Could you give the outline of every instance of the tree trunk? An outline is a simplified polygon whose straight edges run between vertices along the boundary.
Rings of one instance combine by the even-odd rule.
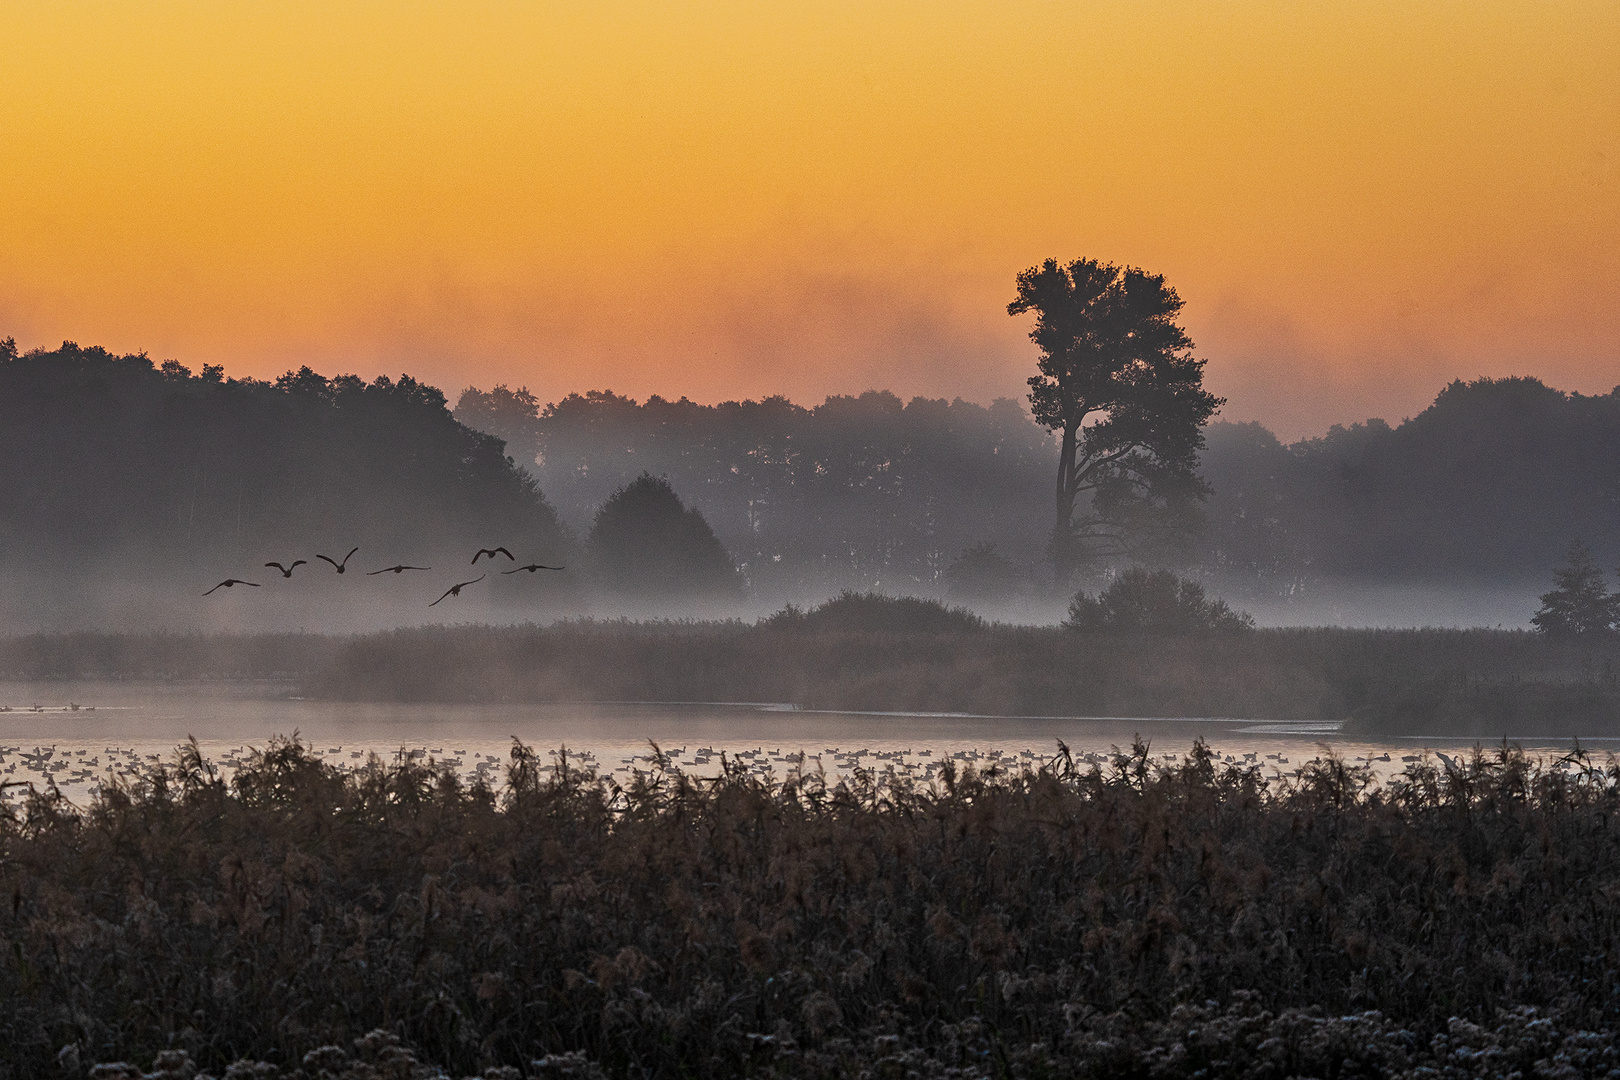
[[[1078,492],[1076,481],[1077,433],[1075,429],[1065,426],[1062,437],[1055,495],[1056,518],[1052,539],[1052,558],[1060,581],[1065,587],[1077,563],[1072,529],[1073,511]]]

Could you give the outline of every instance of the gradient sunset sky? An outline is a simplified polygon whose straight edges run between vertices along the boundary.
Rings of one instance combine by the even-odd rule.
[[[586,387],[711,401],[779,392],[803,402],[871,388],[982,400],[1020,393],[1034,360],[1025,320],[1007,317],[1015,272],[1046,257],[1098,257],[1164,272],[1186,301],[1185,320],[1232,419],[1259,419],[1287,437],[1319,433],[1330,423],[1417,413],[1451,377],[1533,373],[1562,388],[1604,393],[1620,382],[1620,3],[1543,2],[777,3],[6,3],[0,3],[0,333],[28,347],[70,340],[266,377],[305,362],[328,374],[411,371],[445,388],[524,383],[546,400]]]

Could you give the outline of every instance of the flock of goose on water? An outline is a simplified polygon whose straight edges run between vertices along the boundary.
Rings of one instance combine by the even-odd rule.
[[[487,558],[493,563],[499,555],[515,563],[515,557],[504,545],[493,548],[480,548],[470,561],[475,567],[481,558]],[[447,598],[459,597],[462,589],[484,580],[487,574],[482,574],[476,578],[454,584],[428,606],[436,606]],[[329,563],[338,575],[346,574],[348,560],[360,550],[356,545],[340,560],[321,554],[316,554],[315,558]],[[501,572],[503,576],[527,572],[533,574],[538,571],[563,571],[567,567],[530,563]],[[263,566],[276,570],[286,579],[290,579],[297,567],[308,564],[308,560],[298,559],[284,565],[281,561],[266,562]],[[401,564],[367,572],[366,577],[390,573],[397,575],[410,571],[430,571],[432,567]],[[259,588],[261,584],[247,580],[228,577],[203,593],[205,597],[221,589],[231,589],[238,585]]]
[[[605,760],[589,749],[547,753],[618,776],[653,767],[672,769],[716,767],[722,754],[750,773],[766,777],[777,767],[814,774],[825,767],[828,778],[844,777],[861,770],[873,775],[885,772],[923,782],[934,780],[949,763],[1012,771],[1039,766],[1050,754],[1033,749],[870,748],[826,747],[817,751],[736,747],[660,748],[654,744],[649,751],[624,755],[599,746]],[[142,747],[49,745],[32,748],[0,744],[0,799],[6,798],[8,788],[27,786],[31,776],[88,794],[113,776],[133,777],[165,759],[155,744]],[[506,757],[495,747],[454,748],[447,755],[443,747],[395,748],[363,744],[310,748],[315,757],[354,766],[372,754],[429,761],[490,783],[497,782]],[[1254,751],[1214,755],[1228,765],[1273,767],[1279,774],[1291,763],[1285,754]],[[245,745],[215,753],[212,760],[227,768],[236,769],[251,761],[253,749]],[[1113,752],[1077,750],[1073,758],[1078,765],[1108,767],[1114,759]],[[1354,758],[1369,767],[1390,760],[1389,754]],[[1400,757],[1402,766],[1423,760],[1420,753]],[[1440,751],[1436,756],[1450,769],[1458,763]],[[1165,765],[1174,765],[1180,755],[1163,754]]]

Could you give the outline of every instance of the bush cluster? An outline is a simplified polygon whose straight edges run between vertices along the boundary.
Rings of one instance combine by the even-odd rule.
[[[1123,571],[1094,597],[1081,590],[1072,600],[1064,626],[1070,629],[1186,634],[1253,630],[1253,617],[1233,609],[1223,600],[1207,598],[1203,586],[1167,570],[1153,570],[1135,565]]]
[[[1511,1075],[1608,1073],[1620,1020],[1620,767],[1577,754],[1543,765],[1507,748],[1457,764],[1418,763],[1386,787],[1330,756],[1279,782],[1217,761],[1200,745],[1175,765],[1156,764],[1141,744],[1087,770],[1066,755],[1019,774],[949,770],[928,786],[865,772],[837,784],[804,772],[764,780],[732,765],[715,781],[696,780],[665,762],[624,785],[515,744],[502,789],[463,785],[449,769],[404,758],[345,770],[321,762],[295,740],[278,740],[225,780],[189,745],[175,761],[74,808],[53,792],[30,792],[0,817],[0,1077],[33,1077],[120,1061],[243,1077],[510,1075],[915,1076]]]

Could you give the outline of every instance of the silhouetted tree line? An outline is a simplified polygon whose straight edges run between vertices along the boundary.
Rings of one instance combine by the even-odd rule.
[[[988,406],[920,397],[907,402],[882,390],[830,398],[808,409],[779,396],[706,405],[654,396],[643,402],[605,390],[576,393],[544,406],[529,391],[498,386],[489,392],[468,388],[457,402],[456,417],[506,440],[510,454],[531,471],[568,524],[584,532],[609,496],[644,473],[667,479],[675,491],[696,505],[754,587],[775,590],[879,586],[892,591],[940,589],[945,570],[966,551],[980,545],[979,565],[958,576],[966,596],[985,583],[997,590],[1025,583],[1044,557],[1055,451],[1051,441],[1016,401],[1001,398]]]
[[[287,556],[360,543],[367,557],[515,541],[529,557],[574,559],[610,591],[688,593],[696,574],[724,594],[824,595],[849,587],[990,601],[1028,590],[1052,595],[1050,511],[1058,446],[1019,403],[1005,398],[986,406],[873,391],[804,408],[780,397],[708,405],[591,391],[545,405],[525,390],[463,391],[453,416],[441,392],[409,378],[324,377],[304,367],[269,383],[73,345],[21,354],[9,339],[0,344],[0,568],[72,567],[112,555],[137,578],[180,567]],[[1173,545],[1157,520],[1128,563],[1198,571],[1222,593],[1287,592],[1318,580],[1540,580],[1574,535],[1593,538],[1598,560],[1620,563],[1620,395],[1564,394],[1530,378],[1451,383],[1423,413],[1394,427],[1376,419],[1287,446],[1258,424],[1210,424],[1199,471],[1212,494],[1187,513]]]
[[[779,397],[709,406],[654,397],[643,403],[606,391],[590,391],[545,406],[526,391],[464,391],[455,415],[504,438],[572,525],[583,529],[608,494],[644,471],[668,477],[675,490],[698,506],[755,583],[789,579],[868,587],[937,589],[960,599],[990,599],[1051,580],[1046,561],[1057,445],[1016,401],[1001,399],[989,406],[871,392],[804,408]],[[1530,377],[1452,382],[1422,414],[1396,425],[1373,419],[1287,446],[1259,423],[1213,423],[1199,469],[1211,492],[1202,505],[1183,504],[1180,531],[1167,537],[1160,517],[1122,563],[1144,562],[1200,571],[1226,590],[1286,594],[1318,581],[1525,581],[1541,579],[1574,535],[1604,538],[1599,556],[1619,561],[1620,492],[1620,393],[1592,396],[1559,392]]]
[[[1259,424],[1213,424],[1208,430],[1202,472],[1211,485],[1201,560],[1208,569],[1283,589],[1315,579],[1457,581],[1542,580],[1575,535],[1593,538],[1599,558],[1614,563],[1620,552],[1620,391],[1593,396],[1560,392],[1532,377],[1451,382],[1421,414],[1394,426],[1380,420],[1331,429],[1326,436],[1285,446]]]
[[[510,464],[499,439],[456,422],[441,391],[405,375],[367,382],[353,375],[326,378],[305,367],[272,381],[225,378],[220,368],[208,365],[197,375],[172,359],[158,366],[144,354],[121,356],[67,342],[57,350],[22,353],[9,338],[0,344],[0,424],[5,468],[0,469],[0,557],[6,567],[77,567],[116,554],[137,581],[179,566],[236,566],[244,559],[301,556],[329,547],[338,557],[355,543],[375,558],[500,542],[536,553],[567,555],[572,543],[531,477]]]

